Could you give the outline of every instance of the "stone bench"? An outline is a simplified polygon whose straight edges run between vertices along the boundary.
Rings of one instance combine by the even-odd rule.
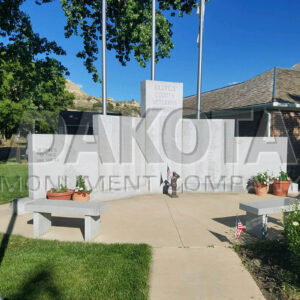
[[[35,200],[31,202],[26,205],[26,210],[33,213],[33,224],[34,236],[37,237],[51,230],[51,214],[59,214],[80,215],[85,215],[84,234],[84,238],[86,241],[90,241],[97,236],[100,232],[100,215],[106,210],[108,205],[106,203],[92,202],[78,202],[67,200],[51,200],[44,199],[40,200]]]
[[[273,214],[285,212],[289,212],[295,210],[295,206],[297,199],[291,198],[279,198],[281,199],[265,200],[254,202],[240,203],[239,208],[242,210],[246,211],[246,231],[252,235],[262,239],[265,239],[267,235],[267,229],[268,215]]]

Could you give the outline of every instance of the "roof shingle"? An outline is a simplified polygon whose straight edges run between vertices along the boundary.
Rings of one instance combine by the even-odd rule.
[[[272,69],[246,81],[238,84],[226,87],[203,93],[201,96],[201,112],[206,112],[244,107],[272,102],[273,100],[274,76],[276,76],[275,85],[275,94],[274,101],[296,103],[300,103],[300,71],[295,70],[276,68],[276,72]],[[196,110],[197,96],[194,95],[189,97],[184,98],[183,107],[183,115],[194,115]]]

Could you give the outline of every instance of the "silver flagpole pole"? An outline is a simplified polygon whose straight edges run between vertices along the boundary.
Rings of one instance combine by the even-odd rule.
[[[107,104],[106,87],[106,0],[102,0],[102,96],[103,106],[102,111],[103,109],[103,115],[106,115],[107,113],[106,108]]]
[[[151,67],[151,80],[155,80],[155,46],[156,28],[156,11],[155,7],[156,5],[155,1],[157,0],[152,0],[152,50]]]
[[[207,0],[199,0],[200,2],[200,7],[199,16],[200,20],[199,25],[199,48],[198,67],[198,73],[197,92],[197,119],[200,119],[201,113],[201,97],[202,77],[202,58],[203,38],[203,29],[204,23],[205,5],[205,1]]]

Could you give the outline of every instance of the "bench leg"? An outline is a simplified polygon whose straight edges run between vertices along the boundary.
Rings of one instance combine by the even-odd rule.
[[[34,232],[34,236],[37,237],[46,233],[51,230],[51,213],[44,213],[34,212],[33,215],[33,222]]]
[[[100,216],[85,216],[85,231],[84,229],[85,234],[84,238],[86,241],[90,241],[94,239],[100,232]]]
[[[252,235],[257,237],[261,239],[266,239],[267,235],[267,226],[268,216],[266,215],[257,215],[247,212],[246,219],[246,231]]]

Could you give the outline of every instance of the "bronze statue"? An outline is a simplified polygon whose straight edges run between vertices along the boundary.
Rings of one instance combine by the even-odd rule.
[[[164,182],[163,190],[163,194],[169,195],[168,191],[170,186],[170,184],[166,179]]]
[[[176,191],[177,193],[177,181],[180,176],[175,172],[173,172],[173,174],[171,178],[171,181],[172,193],[171,197],[174,198],[178,197]]]

